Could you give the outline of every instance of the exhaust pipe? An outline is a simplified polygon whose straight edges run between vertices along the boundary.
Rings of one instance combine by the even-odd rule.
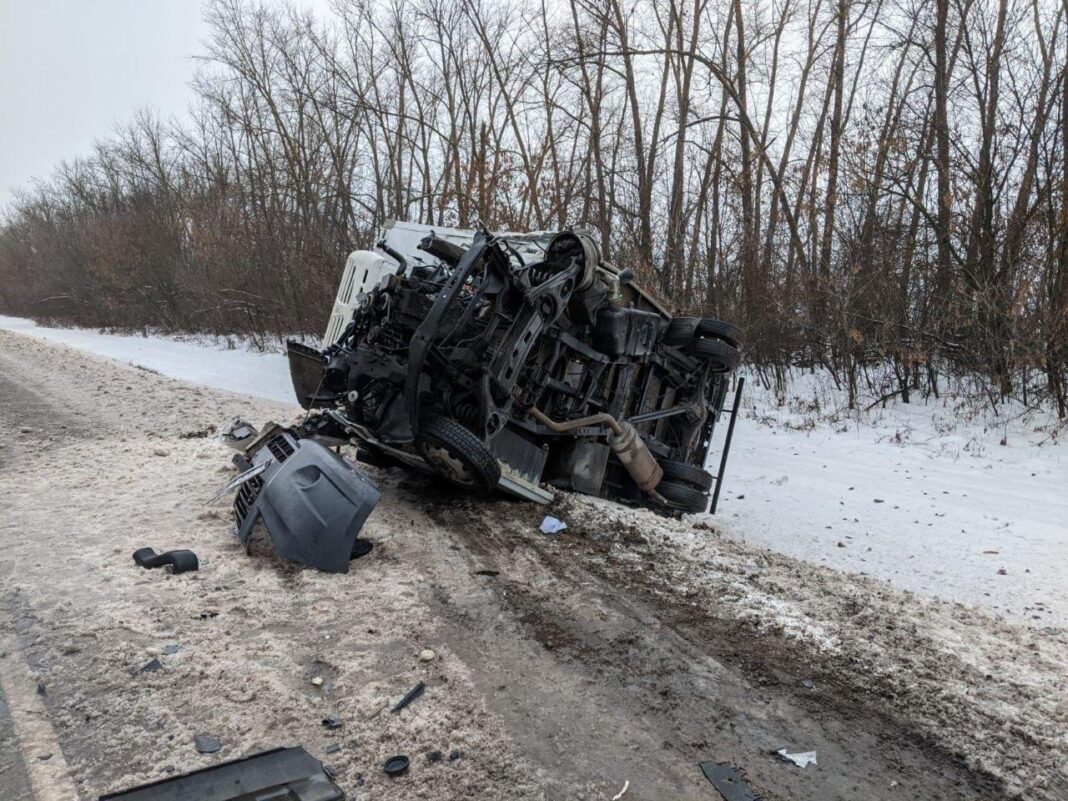
[[[574,429],[592,426],[606,426],[612,431],[608,439],[609,446],[642,491],[653,494],[663,477],[663,470],[634,427],[628,421],[618,421],[611,415],[603,413],[565,422],[554,421],[536,407],[531,407],[530,414],[537,420],[557,433],[566,433]]]

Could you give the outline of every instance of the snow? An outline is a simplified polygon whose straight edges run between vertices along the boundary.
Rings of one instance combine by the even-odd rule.
[[[810,375],[793,382],[784,403],[750,379],[751,395],[738,422],[716,522],[730,537],[833,568],[883,579],[902,589],[988,608],[1021,623],[1058,626],[1068,624],[1068,491],[1068,443],[1052,417],[1003,408],[997,425],[989,408],[977,408],[953,398],[897,404],[862,415],[839,413],[835,392]],[[813,412],[815,407],[837,411]]]
[[[1068,626],[1068,477],[1068,438],[1053,418],[1009,407],[995,416],[990,409],[963,403],[953,393],[938,401],[894,402],[866,414],[846,413],[839,393],[821,376],[800,375],[781,398],[751,378],[737,427],[718,513],[708,521],[732,538],[843,571],[869,575],[915,593],[985,607],[1013,620],[1036,626]],[[46,328],[23,319],[0,316],[0,328],[58,342],[194,383],[277,401],[293,401],[285,355],[223,344],[155,336],[116,335],[89,330]],[[717,449],[726,428],[717,431]]]
[[[79,349],[158,372],[166,376],[198,384],[275,401],[295,402],[285,354],[278,352],[261,352],[254,350],[245,342],[221,342],[151,335],[147,336],[115,334],[80,328],[54,328],[39,325],[32,320],[0,315],[0,328],[71,346]]]

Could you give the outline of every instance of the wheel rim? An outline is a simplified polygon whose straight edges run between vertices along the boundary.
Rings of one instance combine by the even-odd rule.
[[[447,448],[427,443],[423,447],[423,455],[427,462],[438,472],[449,481],[467,487],[472,487],[476,485],[475,479],[467,465]]]

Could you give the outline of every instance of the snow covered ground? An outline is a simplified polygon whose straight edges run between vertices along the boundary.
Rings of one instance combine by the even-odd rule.
[[[954,398],[894,404],[858,415],[835,411],[840,396],[816,376],[800,376],[781,406],[772,393],[755,385],[737,429],[717,520],[730,536],[805,560],[886,580],[902,589],[990,608],[1014,620],[1038,626],[1068,625],[1068,435],[1052,416],[1003,409],[996,419],[989,407],[973,407]]]
[[[287,360],[281,352],[261,352],[250,349],[243,343],[212,342],[202,339],[112,334],[90,329],[45,327],[27,319],[0,315],[0,328],[72,346],[92,353],[153,370],[167,376],[225,390],[283,402],[292,402],[294,398],[289,377]]]
[[[1054,418],[1003,410],[998,418],[987,408],[969,406],[953,398],[907,405],[895,402],[858,416],[840,411],[840,395],[816,376],[799,376],[783,399],[751,380],[737,431],[715,525],[731,537],[840,570],[870,575],[916,593],[982,606],[1030,626],[1066,627],[1068,620],[1068,432],[1057,430]],[[161,337],[120,336],[81,329],[44,328],[26,320],[0,316],[0,328],[56,341],[191,382],[277,401],[293,400],[285,356],[216,344]]]

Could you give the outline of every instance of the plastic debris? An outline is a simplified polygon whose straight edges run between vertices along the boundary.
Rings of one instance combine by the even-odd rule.
[[[625,782],[621,790],[614,797],[613,795],[612,801],[620,801],[629,789],[629,780],[625,780]]]
[[[805,767],[809,764],[818,765],[817,758],[817,752],[813,751],[794,753],[789,753],[784,749],[780,749],[774,753],[785,761],[789,761],[801,768]]]
[[[163,654],[168,655],[172,655],[178,653],[182,647],[178,644],[169,644],[164,646],[163,650]]]
[[[319,801],[343,801],[344,795],[332,780],[332,770],[300,747],[276,749],[244,758],[198,769],[193,772],[156,781],[120,792],[101,796],[99,801],[159,801],[163,799],[194,799],[200,801],[242,798],[247,799],[315,799]]]
[[[147,547],[136,550],[132,555],[136,564],[147,569],[152,569],[170,565],[173,574],[196,571],[200,568],[196,554],[190,550],[173,550],[158,554],[151,548]]]
[[[154,658],[139,669],[143,673],[148,672],[156,672],[162,668],[162,664],[158,658]]]
[[[557,534],[567,529],[567,524],[557,518],[550,516],[545,516],[540,525],[539,529],[543,534],[550,535]]]
[[[220,739],[207,735],[203,735],[197,734],[194,739],[197,751],[203,754],[208,754],[218,752],[222,747]]]
[[[419,657],[420,661],[424,662],[428,662],[433,661],[436,657],[436,653],[431,649],[425,649],[420,652]]]
[[[713,785],[725,801],[761,801],[761,797],[752,790],[740,769],[727,763],[720,763],[705,762],[699,764],[705,776]]]
[[[328,729],[335,730],[343,726],[343,722],[338,716],[328,716],[322,720],[322,725]]]
[[[425,689],[425,683],[421,681],[410,690],[391,710],[392,713],[398,713],[422,695]]]
[[[397,755],[387,760],[384,765],[384,772],[388,775],[394,777],[399,776],[407,772],[410,762],[408,757],[404,755]]]

